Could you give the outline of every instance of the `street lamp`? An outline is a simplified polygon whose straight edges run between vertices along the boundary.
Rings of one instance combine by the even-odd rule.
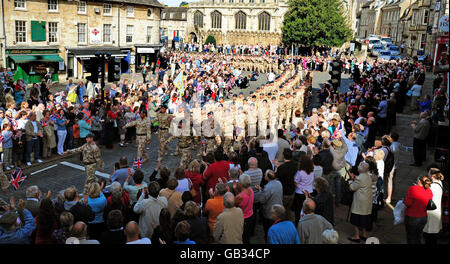
[[[100,65],[99,66],[98,71],[101,72],[101,97],[102,103],[104,100],[104,96],[105,78],[105,62],[110,60],[111,56],[111,53],[109,52],[96,52],[95,55]]]

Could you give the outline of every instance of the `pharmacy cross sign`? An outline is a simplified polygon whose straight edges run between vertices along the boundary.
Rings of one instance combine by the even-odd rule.
[[[95,35],[95,36],[100,33],[96,28],[91,32]]]

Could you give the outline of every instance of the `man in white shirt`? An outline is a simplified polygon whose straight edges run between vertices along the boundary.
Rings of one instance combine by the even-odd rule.
[[[134,221],[130,221],[126,226],[124,232],[127,238],[127,240],[126,244],[151,244],[151,240],[149,238],[145,237],[139,239],[140,230],[138,224]]]

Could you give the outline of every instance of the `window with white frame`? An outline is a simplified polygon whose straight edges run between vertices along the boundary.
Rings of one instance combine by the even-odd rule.
[[[132,6],[127,6],[126,11],[127,13],[127,17],[134,17],[134,7]]]
[[[17,43],[26,42],[26,21],[15,21],[15,25],[16,41]]]
[[[78,38],[78,43],[87,43],[86,38],[86,24],[84,23],[79,23],[77,24]]]
[[[152,27],[147,26],[147,37],[146,39],[147,43],[151,43]]]
[[[427,9],[425,9],[423,14],[422,23],[423,25],[427,25],[428,24],[429,16],[429,10]]]
[[[56,22],[49,22],[48,25],[48,39],[50,43],[57,43],[58,41],[58,23]]]
[[[104,3],[103,6],[103,14],[106,15],[112,15],[112,4],[106,3]]]
[[[419,46],[419,50],[424,50],[426,45],[426,34],[421,34],[420,44]]]
[[[127,25],[126,32],[126,42],[129,43],[133,41],[133,32],[134,26],[132,25]]]
[[[166,15],[165,11],[164,13],[163,11],[161,14],[162,19],[165,19]]]
[[[104,24],[103,27],[103,42],[106,43],[111,43],[112,41],[111,37],[112,33],[112,25],[110,24]]]
[[[51,11],[58,11],[58,0],[48,0],[48,10]]]
[[[87,12],[87,6],[86,1],[79,1],[77,5],[77,10],[78,14],[86,14]]]
[[[14,0],[14,9],[26,9],[26,0]]]

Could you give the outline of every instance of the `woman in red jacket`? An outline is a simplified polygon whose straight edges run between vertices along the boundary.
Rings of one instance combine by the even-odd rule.
[[[432,192],[430,189],[431,183],[430,179],[426,176],[422,176],[418,178],[417,183],[409,188],[407,195],[403,200],[403,202],[406,206],[405,215],[405,225],[407,237],[407,244],[421,244],[421,240],[423,232],[424,227],[427,222],[427,205],[430,199],[434,198]]]
[[[204,181],[203,180],[202,175],[200,172],[200,164],[197,160],[193,160],[189,165],[188,170],[185,171],[186,178],[190,179],[192,183],[192,187],[194,191],[193,194],[193,199],[196,203],[200,204],[201,202],[201,192],[200,187],[204,185]]]

